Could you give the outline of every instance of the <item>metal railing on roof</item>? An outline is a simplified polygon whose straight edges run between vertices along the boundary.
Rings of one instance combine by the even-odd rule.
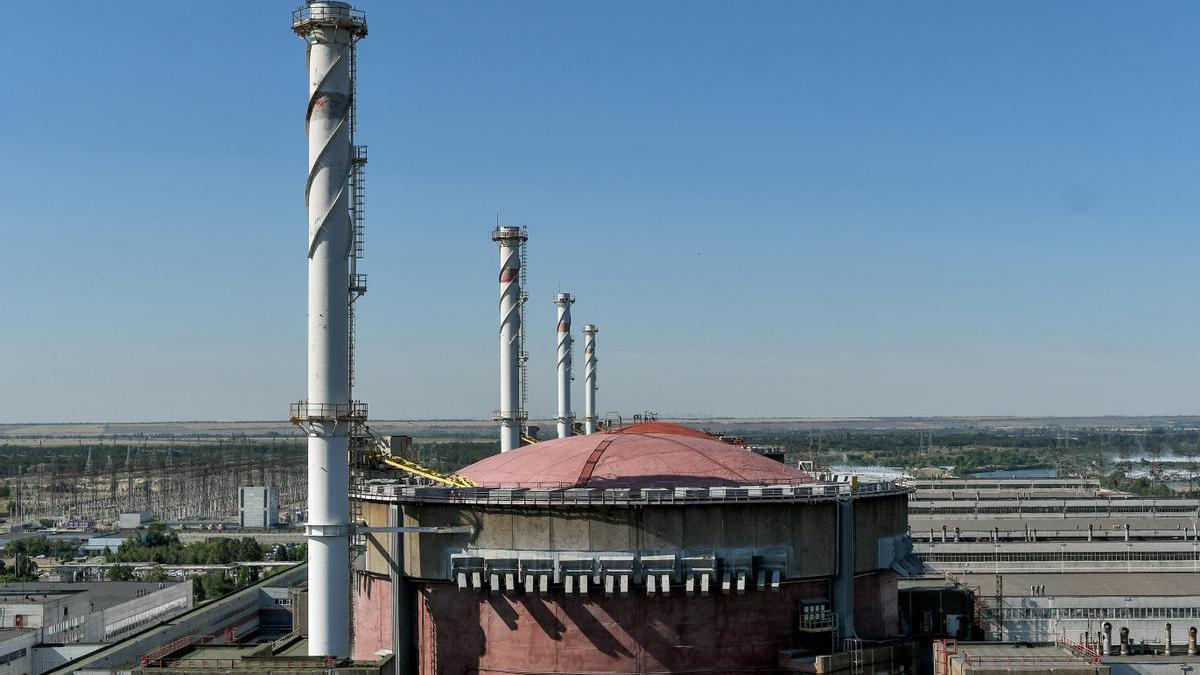
[[[147,653],[140,658],[141,667],[148,667],[153,666],[162,667],[166,661],[165,657],[179,650],[213,640],[214,635],[188,635],[161,646]]]
[[[340,662],[338,658],[327,656],[297,656],[293,657],[247,657],[242,659],[220,658],[183,658],[165,659],[149,665],[164,668],[208,669],[221,670],[245,670],[253,672],[263,672],[268,668],[294,668],[299,669],[332,668]]]
[[[1078,664],[1085,660],[1084,658],[1073,654],[1012,655],[973,655],[969,652],[964,651],[960,652],[964,663],[970,665],[999,664],[1015,666],[1042,665],[1072,663]]]
[[[570,506],[585,505],[670,505],[716,503],[813,503],[851,497],[898,495],[907,493],[908,488],[891,483],[862,484],[855,491],[847,484],[816,485],[805,483],[726,487],[622,488],[575,487],[564,484],[548,485],[542,487],[493,487],[457,488],[376,483],[365,485],[352,496],[368,500],[381,498],[388,501],[452,503],[459,504],[488,504],[508,506],[535,505],[545,506],[552,505]]]

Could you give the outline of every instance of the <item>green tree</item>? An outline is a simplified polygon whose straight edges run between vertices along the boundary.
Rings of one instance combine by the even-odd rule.
[[[175,544],[179,544],[179,540],[177,534],[167,529],[166,526],[160,523],[153,523],[147,527],[145,545],[149,547],[167,547]]]
[[[237,561],[244,562],[257,562],[263,560],[263,553],[261,545],[254,538],[244,537],[239,540],[237,550]]]
[[[0,564],[0,582],[8,583],[15,582],[25,582],[36,581],[38,577],[38,567],[26,554],[17,554],[14,559],[13,566],[9,567]]]
[[[166,573],[160,565],[153,565],[144,575],[144,580],[151,582],[165,582],[169,580]]]
[[[199,583],[198,586],[202,588],[202,597],[208,600],[215,599],[223,596],[234,589],[234,585],[223,571],[216,570],[208,572],[198,578]]]
[[[290,544],[287,547],[288,554],[286,559],[292,561],[303,561],[307,559],[307,543],[305,542]]]
[[[236,585],[239,587],[244,587],[252,584],[258,581],[259,577],[259,570],[255,567],[245,567],[243,566],[238,568],[237,572]]]

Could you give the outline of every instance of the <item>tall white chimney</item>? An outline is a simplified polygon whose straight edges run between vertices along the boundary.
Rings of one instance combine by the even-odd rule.
[[[492,233],[492,239],[499,245],[500,261],[499,283],[500,287],[499,314],[500,318],[500,408],[494,414],[494,418],[500,425],[501,452],[507,452],[520,446],[522,424],[526,417],[526,412],[520,408],[520,371],[523,366],[521,350],[521,304],[523,300],[521,282],[522,249],[528,238],[527,233],[523,228],[511,226],[497,226]]]
[[[586,324],[584,328],[585,378],[584,400],[585,410],[585,434],[591,434],[596,431],[598,421],[596,411],[596,366],[597,360],[595,354],[595,337],[598,330],[594,324]]]
[[[309,170],[305,193],[308,218],[308,399],[292,407],[291,416],[308,434],[308,512],[307,535],[309,566],[308,607],[309,624],[308,653],[313,656],[350,657],[350,602],[348,466],[348,434],[351,421],[366,412],[350,401],[349,364],[349,261],[352,239],[349,180],[352,158],[350,119],[353,92],[350,67],[355,42],[368,33],[364,15],[343,2],[310,2],[293,13],[293,30],[307,42],[309,103],[306,122],[309,150]]]
[[[557,307],[557,391],[558,397],[557,420],[557,438],[565,438],[573,434],[574,416],[571,405],[571,384],[572,380],[573,338],[571,334],[571,306],[575,300],[570,293],[560,292],[555,295],[554,303]]]

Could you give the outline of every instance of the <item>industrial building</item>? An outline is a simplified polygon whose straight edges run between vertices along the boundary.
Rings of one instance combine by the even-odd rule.
[[[1200,525],[1200,500],[1183,498],[1145,498],[1101,489],[1094,481],[1043,479],[1036,481],[986,480],[917,481],[909,507],[910,524],[915,550],[929,566],[943,571],[1007,573],[1200,571],[1200,543],[1196,526]]]
[[[1053,642],[1066,636],[1077,643],[1099,644],[1105,624],[1110,624],[1114,644],[1119,645],[1121,634],[1138,652],[1140,644],[1161,651],[1169,641],[1179,651],[1186,650],[1189,629],[1200,625],[1200,572],[1139,574],[1117,573],[965,574],[952,576],[957,582],[971,589],[988,603],[981,611],[981,619],[987,630],[987,639],[1018,642]]]
[[[140,628],[103,643],[91,644],[85,653],[62,650],[63,659],[37,672],[51,672],[57,675],[72,673],[87,673],[93,675],[112,675],[129,672],[132,667],[141,663],[143,657],[171,647],[180,648],[185,645],[273,641],[291,631],[293,618],[292,608],[294,588],[306,579],[307,565],[298,565],[279,572],[259,582],[217,600],[206,602],[174,616],[143,624]]]
[[[389,566],[387,545],[372,546],[355,584],[355,653],[359,659],[392,648],[415,659],[415,672],[569,671],[636,672],[777,668],[784,653],[796,661],[829,654],[837,638],[884,642],[898,635],[896,573],[912,563],[906,530],[907,489],[894,484],[838,485],[817,483],[806,473],[689,428],[651,422],[613,431],[546,441],[487,458],[459,472],[480,487],[411,486],[393,478],[373,481],[353,496],[368,526],[416,528],[393,541],[398,567]]]
[[[134,530],[144,526],[154,520],[154,515],[150,512],[133,512],[129,513],[120,513],[116,524],[119,530]]]
[[[278,525],[279,497],[278,492],[274,487],[258,486],[241,487],[239,493],[239,525],[243,528],[267,529]]]
[[[65,662],[101,649],[108,643],[122,640],[160,622],[169,620],[189,610],[193,603],[191,580],[179,583],[118,582],[76,583],[39,582],[0,584],[0,669],[0,673],[42,673]]]
[[[0,628],[0,675],[28,675],[34,672],[32,655],[34,646],[37,642],[37,631],[33,630]]]
[[[192,581],[175,582],[104,582],[82,583],[32,582],[0,585],[0,628],[24,628],[37,629],[38,643],[53,643],[102,642],[116,640],[142,627],[182,613],[192,607]]]
[[[964,480],[914,481],[915,489],[910,501],[910,522],[915,549],[927,567],[926,579],[906,581],[906,585],[949,581],[975,600],[975,619],[987,640],[1019,644],[1076,645],[1069,653],[1091,652],[1113,672],[1179,672],[1180,666],[1200,667],[1193,636],[1200,621],[1200,550],[1196,531],[1199,500],[1180,498],[1149,499],[1102,489],[1096,481],[1075,479],[1004,480]],[[958,643],[961,654],[945,658],[964,672],[979,672],[1017,661],[1052,663],[1052,646],[1037,655],[1012,646]],[[1068,667],[1055,665],[1055,673]]]

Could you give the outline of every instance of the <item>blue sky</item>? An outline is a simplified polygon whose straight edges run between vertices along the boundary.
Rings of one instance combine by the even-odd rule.
[[[847,3],[841,2],[376,2],[364,2],[372,31],[360,48],[360,139],[369,145],[367,261],[371,290],[361,304],[359,393],[377,418],[485,417],[496,404],[496,252],[487,235],[496,215],[530,226],[531,413],[553,411],[554,291],[574,291],[576,324],[599,323],[601,410],[752,416],[1197,413],[1200,329],[1195,272],[1200,214],[1200,53],[1194,39],[1200,6],[1184,2]],[[0,163],[0,421],[280,418],[305,384],[304,46],[289,30],[290,3],[120,3],[118,12],[87,4],[43,2],[6,6],[5,70]]]

